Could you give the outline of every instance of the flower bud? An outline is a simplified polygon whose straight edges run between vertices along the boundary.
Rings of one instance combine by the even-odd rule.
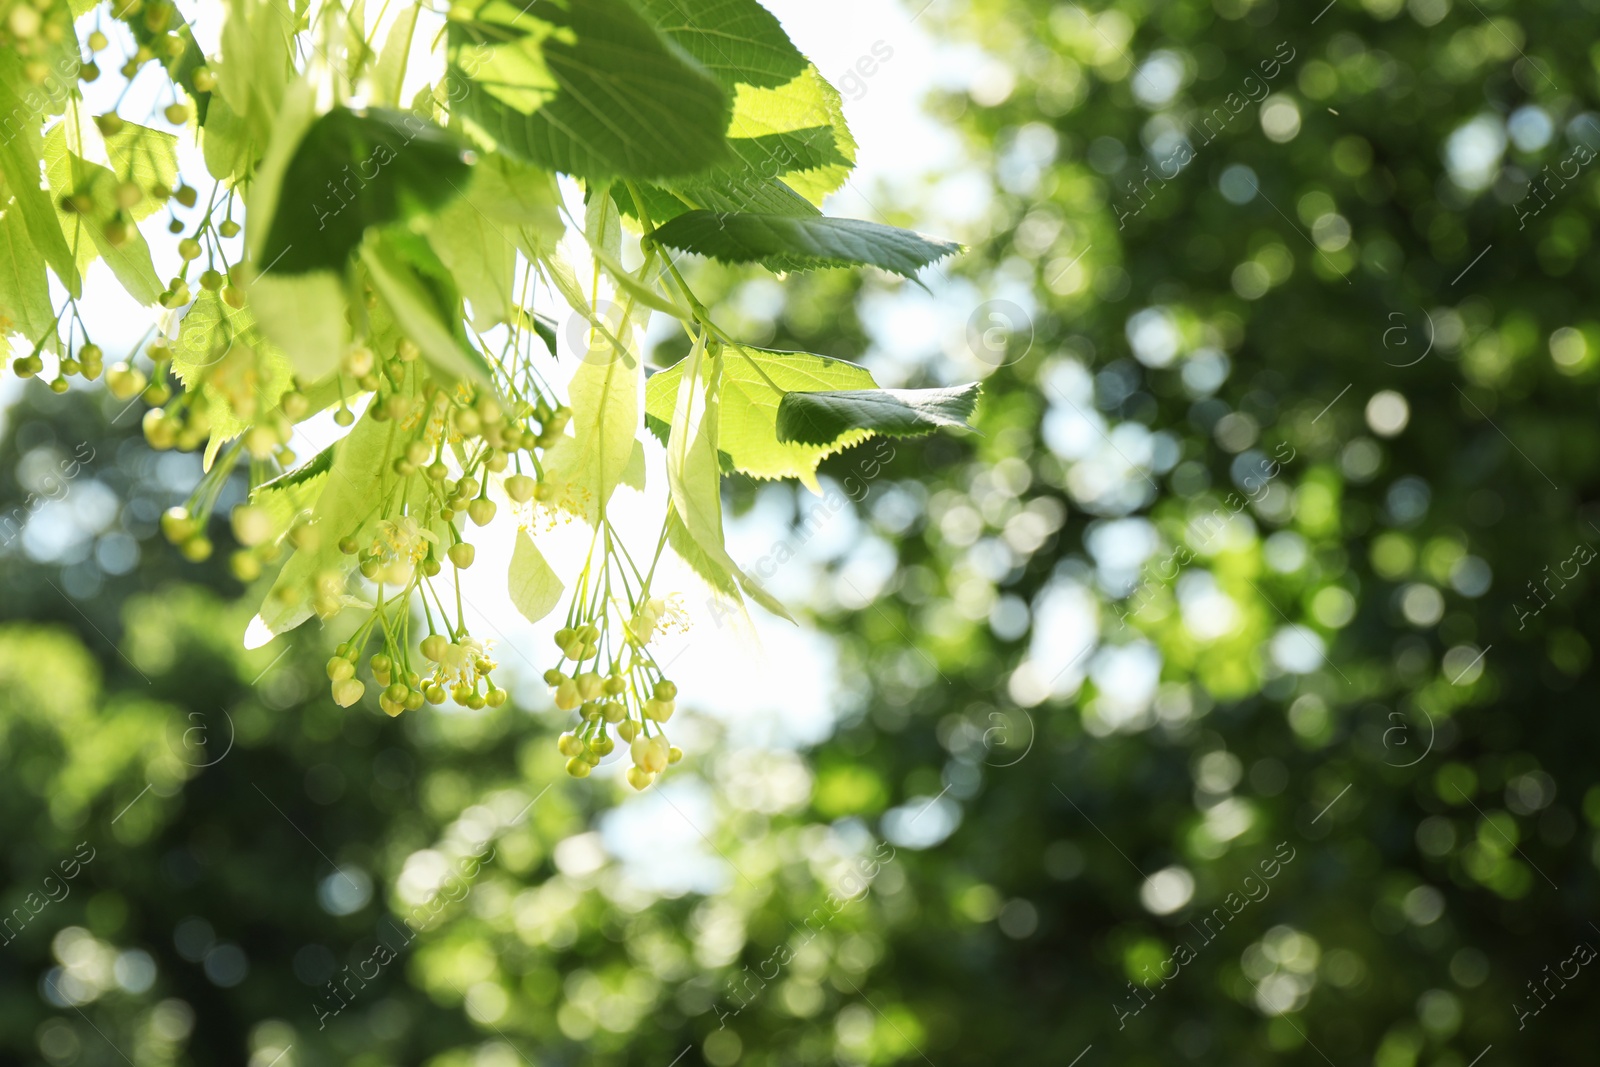
[[[185,506],[174,506],[166,510],[161,516],[160,525],[163,533],[169,541],[176,544],[186,540],[196,532],[197,524]]]
[[[580,757],[575,756],[567,761],[566,770],[569,775],[576,778],[584,778],[590,775],[593,766]]]
[[[428,660],[441,663],[450,644],[445,636],[440,634],[431,634],[421,642],[421,652]]]
[[[568,732],[560,735],[558,739],[558,751],[563,755],[570,757],[580,755],[585,747],[582,740],[573,733]]]
[[[484,498],[472,500],[467,509],[468,515],[473,523],[480,527],[488,525],[494,518],[497,508],[494,501]]]
[[[333,683],[332,692],[335,702],[341,707],[349,707],[361,699],[365,689],[364,685],[358,678],[348,677]]]
[[[516,474],[508,477],[505,481],[505,488],[509,497],[517,503],[525,503],[532,499],[537,485],[534,479],[527,475],[521,474]]]
[[[260,576],[262,569],[261,562],[254,552],[246,549],[241,549],[234,552],[230,558],[230,568],[235,577],[242,582],[251,582]]]
[[[111,393],[118,401],[128,401],[144,390],[147,384],[147,378],[142,372],[132,367],[125,361],[119,361],[111,366],[106,372],[106,382]]]
[[[575,680],[579,693],[585,701],[593,701],[602,695],[603,681],[596,672],[590,671],[577,676]]]
[[[338,682],[354,676],[355,672],[355,664],[343,657],[335,656],[328,661],[326,668],[329,679],[333,682]]]
[[[642,791],[650,786],[654,780],[654,775],[643,771],[638,767],[630,767],[626,774],[627,782],[638,791]]]
[[[231,525],[236,538],[240,544],[251,547],[262,543],[272,536],[274,523],[271,514],[264,508],[256,505],[242,504],[234,508],[230,516]]]
[[[448,551],[448,555],[453,564],[460,569],[466,569],[472,565],[475,555],[475,547],[471,544],[464,541],[451,546]]]
[[[563,711],[570,711],[577,707],[581,702],[576,684],[570,679],[565,679],[558,685],[554,700],[557,708]]]

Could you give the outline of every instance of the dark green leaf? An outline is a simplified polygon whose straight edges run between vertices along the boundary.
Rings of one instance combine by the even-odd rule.
[[[450,23],[452,102],[459,113],[480,125],[507,154],[547,168],[597,181],[613,177],[651,179],[700,171],[727,157],[728,98],[715,79],[687,53],[663,36],[625,0],[534,0],[530,3],[481,0],[454,6]]]
[[[862,429],[890,436],[911,436],[927,433],[941,427],[971,428],[966,421],[974,409],[980,389],[978,382],[954,388],[907,390],[882,389],[818,392],[788,392],[780,402],[777,421],[778,441],[814,445],[830,443],[849,430]]]
[[[692,211],[676,217],[654,231],[652,236],[661,244],[728,262],[759,263],[774,270],[794,270],[861,265],[875,266],[912,278],[920,268],[958,250],[960,246],[909,231],[862,220],[747,213]]]
[[[341,272],[368,229],[438,210],[458,194],[470,171],[459,145],[443,129],[410,113],[380,109],[359,112],[338,108],[316,120],[302,140],[283,175],[282,190],[261,256],[270,270],[284,275],[323,269]]]

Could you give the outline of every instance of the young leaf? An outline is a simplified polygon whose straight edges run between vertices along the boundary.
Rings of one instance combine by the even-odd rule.
[[[977,382],[962,387],[912,390],[877,389],[817,392],[791,392],[784,396],[777,412],[777,439],[815,445],[836,440],[840,435],[858,429],[891,436],[911,436],[927,433],[941,427],[971,428],[966,421],[974,409],[980,389]]]
[[[470,172],[460,147],[445,130],[410,113],[383,109],[358,112],[338,107],[314,121],[288,161],[281,186],[296,193],[294,200],[279,199],[261,255],[263,263],[279,274],[296,274],[322,269],[341,272],[368,229],[436,211],[458,195]]]
[[[862,220],[733,212],[723,213],[699,210],[682,214],[654,230],[653,239],[667,246],[734,263],[757,262],[777,272],[869,264],[911,278],[921,268],[958,250],[960,246],[909,231]]]
[[[529,622],[537,622],[546,616],[559,602],[564,590],[563,585],[525,530],[518,530],[508,573],[508,590],[512,603]]]
[[[712,76],[684,51],[669,44],[627,0],[538,0],[531,4],[505,0],[467,0],[452,6],[449,25],[451,81],[465,80],[466,92],[450,94],[456,109],[492,137],[500,149],[527,162],[587,179],[622,177],[649,179],[698,171],[727,157],[728,100]]]
[[[779,441],[776,428],[780,403],[787,391],[872,389],[877,385],[868,371],[854,364],[807,353],[781,352],[744,346],[723,348],[718,443],[727,468],[761,479],[797,478],[815,492],[820,490],[814,473],[822,459],[870,437],[870,430],[850,430],[821,446]],[[652,431],[665,442],[686,363],[682,362],[651,377],[646,387],[647,419]]]

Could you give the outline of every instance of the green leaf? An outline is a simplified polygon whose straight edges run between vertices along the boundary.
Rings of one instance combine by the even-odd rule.
[[[495,225],[507,231],[507,236],[532,258],[538,249],[552,247],[566,231],[560,216],[560,193],[551,172],[518,161],[500,153],[487,153],[474,168],[471,179],[463,191],[463,198]]]
[[[966,420],[973,412],[981,386],[978,382],[959,387],[911,390],[885,389],[815,392],[790,392],[782,398],[777,417],[777,434],[780,441],[815,445],[835,440],[842,434],[861,429],[890,436],[910,436],[928,433],[942,427],[971,428]]]
[[[45,262],[31,241],[21,207],[14,199],[0,217],[0,321],[0,338],[14,331],[23,334],[35,342],[55,331],[56,317],[51,300]]]
[[[533,260],[542,249],[553,248],[564,232],[559,213],[559,194],[551,173],[518,162],[498,153],[490,153],[475,166],[459,197],[428,223],[429,241],[472,307],[474,328],[482,331],[521,314],[514,304],[513,285],[516,249],[522,250]]]
[[[236,180],[244,177],[263,146],[252,141],[249,127],[220,95],[214,95],[200,137],[207,170],[215,177],[225,180]]]
[[[228,14],[222,25],[220,54],[209,64],[217,85],[213,100],[222,100],[243,125],[242,141],[254,146],[254,155],[264,151],[275,135],[275,125],[294,76],[294,38],[299,19],[285,0],[228,0]],[[201,116],[203,127],[211,122],[209,110]]]
[[[329,445],[316,454],[313,458],[293,469],[258,485],[252,492],[252,500],[256,499],[257,495],[267,491],[285,489],[302,484],[331,469],[335,451],[335,445]]]
[[[725,467],[761,479],[797,478],[814,491],[820,491],[815,474],[821,459],[872,436],[868,430],[851,430],[824,445],[812,445],[779,441],[777,433],[778,411],[785,392],[810,390],[869,389],[877,386],[869,372],[856,364],[807,353],[781,352],[744,346],[725,346],[721,350],[722,373],[718,440]],[[650,377],[646,390],[647,423],[665,444],[684,370],[683,362]]]
[[[307,131],[316,120],[316,89],[302,76],[285,87],[265,148],[256,164],[253,178],[246,190],[247,217],[256,220],[272,220],[285,188],[285,175]],[[271,269],[271,262],[261,258],[269,231],[265,225],[253,224],[245,229],[247,261],[266,269]],[[304,196],[304,190],[295,190],[294,196]]]
[[[463,198],[453,203],[429,222],[428,239],[441,261],[451,272],[465,299],[471,304],[473,329],[482,332],[508,320],[512,307],[516,249],[500,227],[494,224],[479,208]]]
[[[107,224],[120,215],[116,192],[120,180],[109,168],[88,161],[68,147],[67,132],[70,127],[76,135],[79,129],[66,122],[55,125],[45,138],[43,155],[50,188],[56,202],[67,196],[87,196],[90,210],[68,215],[55,204],[49,208],[57,217],[60,228],[77,250],[76,269],[81,273],[98,256],[103,256],[122,287],[140,304],[153,305],[165,289],[154,270],[148,245],[136,227],[128,225],[124,242],[115,246],[106,235]],[[86,127],[82,137],[99,136],[88,132]]]
[[[469,0],[452,6],[449,25],[451,82],[465,81],[465,92],[450,92],[455,109],[478,125],[503,151],[531,163],[587,179],[622,177],[648,179],[696,172],[727,158],[728,99],[714,78],[682,49],[668,42],[627,0]]]
[[[8,121],[4,137],[0,137],[0,174],[16,203],[33,245],[71,293],[81,294],[81,281],[73,252],[63,231],[60,215],[50,195],[41,187],[40,168],[43,149],[40,131],[43,113],[26,102],[20,86],[27,84],[20,74],[21,58],[14,54],[0,55],[0,115],[19,117],[14,126]]]
[[[403,9],[392,23],[372,72],[373,100],[381,106],[397,107],[404,103],[401,94],[418,18],[423,8],[419,4]]]
[[[334,457],[334,446],[329,446],[301,466],[255,488],[250,494],[250,503],[264,509],[271,518],[270,536],[274,539],[287,532],[299,516],[312,508],[324,490]]]
[[[462,306],[447,271],[422,239],[408,233],[391,233],[363,246],[361,260],[402,333],[416,344],[426,359],[449,377],[490,384],[493,378],[482,356],[464,339],[461,326]]]
[[[459,145],[445,130],[408,112],[378,109],[360,112],[338,107],[313,122],[288,162],[281,186],[296,193],[292,200],[279,199],[261,255],[265,266],[280,274],[298,274],[320,269],[341,271],[369,229],[436,211],[458,195],[470,172]]]
[[[292,384],[292,369],[288,358],[265,343],[250,307],[235,309],[225,303],[217,293],[203,290],[182,318],[177,338],[171,344],[173,370],[189,390],[202,389],[207,400],[212,442],[225,441],[241,434],[263,413],[272,410]]]
[[[177,136],[125,120],[119,132],[103,138],[107,156],[118,177],[133,182],[145,191],[158,184],[174,189],[178,184]],[[165,205],[154,197],[147,195],[127,211],[134,219],[141,220],[161,211]]]
[[[641,9],[668,36],[708,68],[734,103],[727,136],[735,158],[706,172],[671,182],[672,194],[661,200],[647,194],[652,218],[659,223],[684,211],[684,199],[696,208],[804,215],[816,214],[824,196],[842,186],[854,164],[856,145],[849,132],[838,93],[790,41],[778,20],[755,0],[640,0]]]
[[[512,603],[529,622],[539,622],[558,604],[564,591],[564,586],[525,530],[518,530],[508,573],[508,590]]]
[[[760,263],[777,272],[857,265],[873,265],[909,278],[924,266],[957,251],[960,246],[909,231],[862,220],[697,210],[680,215],[655,230],[651,236],[663,245],[733,263]]]
[[[341,277],[327,270],[295,275],[280,275],[274,271],[252,279],[247,288],[249,302],[261,331],[283,352],[302,381],[311,382],[327,377],[337,368],[350,343],[344,286]]]

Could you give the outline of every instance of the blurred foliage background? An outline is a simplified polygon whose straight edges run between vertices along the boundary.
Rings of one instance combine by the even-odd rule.
[[[986,376],[978,434],[861,447],[824,467],[851,503],[824,511],[804,492],[733,481],[753,557],[786,519],[778,587],[837,642],[841,679],[832,735],[805,751],[701,744],[655,803],[692,832],[667,837],[610,783],[565,781],[541,705],[385,715],[331,705],[320,667],[339,635],[310,631],[248,654],[237,643],[250,609],[221,564],[187,565],[151,534],[198,474],[195,457],[152,454],[105,396],[24,394],[7,410],[0,450],[0,806],[6,831],[0,1046],[5,1062],[64,1064],[821,1064],[1478,1064],[1576,1061],[1590,1052],[1600,815],[1592,658],[1600,325],[1592,308],[1600,58],[1573,24],[1595,5],[1389,0],[1312,7],[1220,0],[1080,6],[1033,0],[936,0],[918,19],[988,55],[982,77],[928,101],[935,120],[963,132],[971,164],[888,198],[899,224],[962,217],[969,254],[926,274],[930,292],[837,271],[772,282],[703,266],[696,286],[753,340],[869,361],[882,381],[924,385]]]

